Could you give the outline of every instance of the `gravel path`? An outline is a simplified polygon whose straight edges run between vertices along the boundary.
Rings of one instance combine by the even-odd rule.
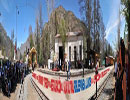
[[[98,100],[114,100],[114,92],[115,82],[115,78],[113,77],[114,69],[112,73],[111,73],[109,78],[106,84],[99,97],[98,96]]]

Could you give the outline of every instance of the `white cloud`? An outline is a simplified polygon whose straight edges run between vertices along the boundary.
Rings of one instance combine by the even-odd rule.
[[[110,34],[111,34],[113,29],[114,29],[118,26],[119,22],[119,10],[120,4],[120,0],[113,0],[111,5],[112,5],[110,9],[109,18],[106,28],[106,32],[105,30],[106,34],[106,38],[105,36],[106,40]],[[122,21],[122,18],[121,19]]]
[[[119,24],[119,19],[117,19],[113,24],[106,29],[106,37],[105,38],[107,39],[109,35],[110,33],[111,35],[111,31]]]

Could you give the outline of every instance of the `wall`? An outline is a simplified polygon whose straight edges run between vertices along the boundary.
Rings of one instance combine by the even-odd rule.
[[[67,41],[65,45],[66,47],[65,48],[65,52],[67,55],[66,61],[67,60],[69,60],[69,46],[71,46],[71,61],[74,61],[74,46],[76,46],[77,56],[77,60],[79,57],[79,45],[82,45],[82,61],[84,56],[83,55],[83,36],[72,36],[74,37],[71,36],[67,38]],[[62,46],[62,42],[60,38],[56,38],[55,41],[55,53],[58,58],[59,56],[59,46]]]
[[[111,71],[114,67],[112,66],[113,67],[109,67],[104,69],[100,71],[99,72],[96,77],[95,73],[91,73],[87,75],[83,78],[84,77],[75,77],[71,78],[69,81],[66,81],[66,78],[58,76],[52,76],[37,72],[32,73],[32,75],[33,79],[40,88],[45,94],[45,95],[49,97],[50,100],[68,100],[69,97],[69,100],[86,100],[93,96],[96,90],[95,86],[96,80],[98,83],[98,89],[107,77]],[[97,76],[97,80],[96,78]]]

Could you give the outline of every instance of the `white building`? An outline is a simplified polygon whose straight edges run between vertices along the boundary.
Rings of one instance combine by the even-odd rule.
[[[67,60],[72,62],[75,61],[79,60],[83,60],[83,34],[80,32],[68,32],[67,34],[66,32],[67,39],[66,37],[65,49],[65,53],[67,56],[65,60],[67,61]],[[61,38],[60,34],[57,34],[55,37],[55,54],[57,57],[57,58],[59,61],[60,63],[60,58],[62,62],[63,58],[63,47]]]

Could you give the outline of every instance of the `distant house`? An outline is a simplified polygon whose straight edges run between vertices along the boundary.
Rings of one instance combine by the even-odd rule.
[[[83,33],[79,32],[68,32],[67,34],[66,32],[66,37],[67,37],[65,45],[65,49],[66,59],[64,60],[68,61],[67,60],[72,62],[81,61],[82,61],[84,56],[83,55]],[[60,59],[62,63],[63,59],[63,47],[61,38],[60,34],[57,34],[55,37],[55,55],[56,55],[59,62],[60,64]]]

